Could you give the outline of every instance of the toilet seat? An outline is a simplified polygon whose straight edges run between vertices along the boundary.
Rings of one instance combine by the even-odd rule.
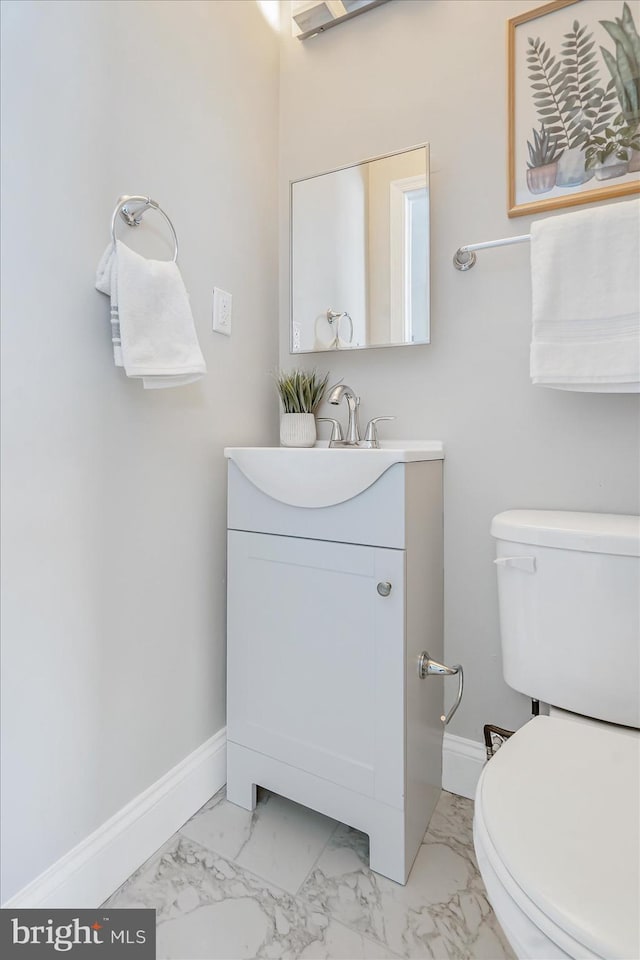
[[[477,787],[474,821],[474,841],[480,867],[494,909],[519,957],[540,960],[575,958],[618,960],[640,957],[640,733],[635,730],[556,717],[536,717],[509,739],[485,768]]]

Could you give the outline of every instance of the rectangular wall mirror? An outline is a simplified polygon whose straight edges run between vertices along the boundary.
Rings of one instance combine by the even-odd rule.
[[[398,152],[291,183],[290,204],[291,273],[290,353],[306,353],[428,343],[430,339],[429,294],[429,152],[427,143],[404,151]]]

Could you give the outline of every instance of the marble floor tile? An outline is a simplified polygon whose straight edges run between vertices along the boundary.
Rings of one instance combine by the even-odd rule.
[[[488,903],[475,860],[472,839],[472,802],[443,792],[405,888],[372,872],[368,867],[368,838],[362,833],[324,818],[277,796],[262,793],[253,815],[227,802],[221,790],[107,901],[106,906],[148,906],[157,910],[157,960],[244,960],[249,957],[270,960],[369,960],[404,957],[449,960],[512,960],[513,956]]]
[[[433,814],[423,841],[425,843],[435,839],[440,839],[446,842],[457,842],[469,847],[473,854],[473,802],[466,798],[443,791]]]
[[[297,892],[337,825],[335,821],[274,794],[262,793],[254,812],[249,812],[227,801],[222,790],[180,830],[183,835],[235,862],[250,871],[291,893]]]
[[[116,907],[151,907],[157,910],[157,960],[248,960],[254,958],[285,960],[300,958],[325,958],[329,960],[376,960],[394,956],[385,947],[346,927],[310,905],[178,834],[128,880],[104,905]]]
[[[330,918],[322,939],[313,940],[299,955],[299,960],[345,960],[384,960],[399,960],[396,954],[392,953],[380,943],[374,941]]]
[[[408,882],[404,887],[374,873],[368,867],[368,839],[364,834],[342,825],[337,828],[299,893],[313,908],[380,942],[391,951],[406,957],[469,958],[489,957],[494,960],[513,957],[488,903],[474,857],[470,834],[472,803],[443,794],[424,842],[419,851]]]

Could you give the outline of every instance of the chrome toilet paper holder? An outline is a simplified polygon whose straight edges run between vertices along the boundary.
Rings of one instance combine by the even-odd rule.
[[[431,676],[444,676],[458,675],[458,686],[457,695],[454,703],[446,715],[442,715],[440,719],[446,725],[449,723],[460,705],[462,699],[464,686],[464,676],[462,664],[456,664],[448,666],[432,659],[427,651],[423,651],[420,655],[418,661],[418,674],[421,680]]]

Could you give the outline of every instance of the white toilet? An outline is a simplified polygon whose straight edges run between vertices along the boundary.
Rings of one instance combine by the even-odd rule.
[[[479,865],[493,908],[518,958],[549,960],[568,957],[638,960],[640,949],[640,517],[531,510],[513,510],[495,516],[490,531],[497,541],[498,588],[504,676],[509,686],[550,706],[550,715],[535,717],[506,741],[482,772],[475,799],[474,840]]]

